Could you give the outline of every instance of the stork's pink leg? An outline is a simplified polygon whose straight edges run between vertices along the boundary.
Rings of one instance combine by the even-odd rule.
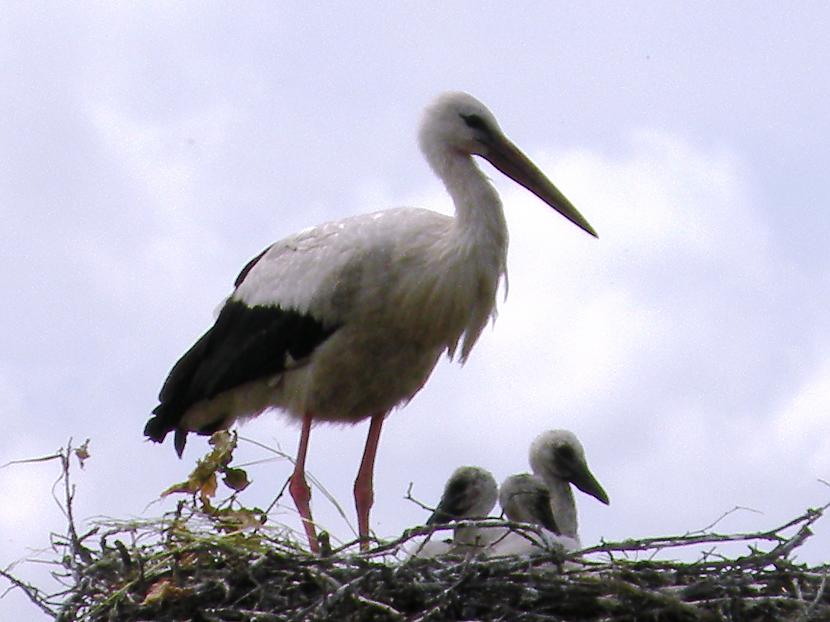
[[[305,478],[305,463],[312,420],[311,412],[304,416],[295,466],[289,485],[289,491],[300,515],[308,538],[310,549],[313,553],[319,553],[319,545],[314,524],[311,516],[310,505],[311,492]]]
[[[361,543],[361,549],[367,550],[369,545],[369,515],[373,502],[373,475],[374,463],[382,425],[385,417],[385,413],[372,417],[361,463],[354,486],[354,493],[358,522],[359,536]]]

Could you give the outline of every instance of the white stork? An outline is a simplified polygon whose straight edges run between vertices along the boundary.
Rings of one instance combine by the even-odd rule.
[[[532,442],[529,452],[529,462],[534,474],[544,481],[550,492],[550,505],[560,533],[579,542],[577,511],[572,491],[571,484],[605,504],[609,504],[609,497],[588,467],[583,446],[573,432],[566,430],[550,430],[541,434]]]
[[[373,467],[382,424],[390,410],[412,398],[425,383],[443,351],[452,356],[460,345],[460,358],[463,363],[494,311],[496,292],[506,269],[507,231],[499,195],[471,156],[484,158],[590,234],[597,234],[567,199],[502,132],[490,111],[471,95],[457,92],[442,95],[426,110],[420,129],[420,146],[433,171],[442,179],[456,206],[454,219],[425,209],[399,208],[353,217],[308,229],[270,246],[244,266],[214,325],[176,363],[160,391],[159,403],[145,428],[145,435],[159,443],[173,430],[176,450],[181,456],[188,431],[206,435],[275,406],[302,422],[298,453],[289,489],[303,521],[312,551],[318,550],[304,470],[310,430],[315,421],[351,423],[370,418],[369,432],[354,488],[360,539],[368,547],[369,511],[373,501]]]

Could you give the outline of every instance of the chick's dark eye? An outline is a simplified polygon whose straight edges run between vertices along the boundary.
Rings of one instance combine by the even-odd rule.
[[[578,461],[576,454],[573,448],[567,445],[554,448],[553,457],[553,461],[559,471],[564,474],[569,474],[575,471]]]
[[[473,129],[482,131],[489,132],[489,129],[485,121],[479,115],[475,114],[466,115],[464,114],[459,114],[464,121],[467,126]]]
[[[571,446],[567,445],[563,445],[555,448],[555,456],[557,460],[565,462],[572,462],[576,460],[576,454],[574,450]]]

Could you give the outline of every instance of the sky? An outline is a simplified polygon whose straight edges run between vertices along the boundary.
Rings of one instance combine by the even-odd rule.
[[[589,237],[483,162],[502,196],[510,231],[509,294],[464,366],[443,360],[421,393],[387,419],[377,461],[372,529],[387,538],[426,519],[425,511],[403,498],[411,482],[414,497],[435,504],[448,475],[462,463],[488,467],[498,479],[527,469],[527,448],[538,432],[568,427],[582,439],[592,470],[612,498],[609,508],[580,495],[582,542],[683,533],[702,528],[738,505],[717,527],[724,531],[766,530],[830,499],[830,269],[827,166],[830,156],[828,5],[821,3],[524,3],[516,9],[482,2],[329,4],[310,9],[302,3],[28,3],[4,4],[0,17],[0,263],[5,295],[0,303],[0,463],[50,454],[72,439],[90,439],[91,460],[76,474],[76,517],[156,516],[175,502],[155,502],[163,489],[184,478],[209,446],[193,436],[181,461],[171,447],[144,442],[142,430],[169,368],[208,326],[241,267],[268,244],[309,225],[386,207],[416,205],[451,214],[451,201],[420,155],[415,138],[422,108],[444,90],[467,90],[487,104],[506,132],[553,180],[600,234]],[[0,568],[37,554],[66,524],[50,493],[58,471],[54,462],[0,468]],[[351,490],[369,424],[350,427],[317,427],[312,434],[307,467],[340,502],[354,525]],[[268,413],[241,428],[242,436],[292,454],[299,430],[279,414]],[[252,466],[245,503],[267,506],[292,470],[282,459]],[[316,519],[341,540],[351,539],[351,528],[318,492],[312,501]],[[809,563],[828,562],[830,523],[824,518],[798,556]],[[37,619],[38,614],[17,591],[0,598],[0,612]],[[236,461],[261,461],[272,454],[242,441]],[[22,577],[45,583],[44,568],[24,561],[13,568]],[[299,526],[289,501],[273,518]]]

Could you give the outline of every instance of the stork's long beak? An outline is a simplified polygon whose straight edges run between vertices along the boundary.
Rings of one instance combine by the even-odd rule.
[[[566,218],[594,237],[598,237],[595,230],[571,203],[522,151],[506,138],[502,137],[481,155],[504,174],[523,186],[556,210]]]
[[[450,512],[448,507],[442,502],[436,507],[434,511],[427,520],[425,524],[428,525],[442,525],[448,523],[456,517]]]
[[[569,480],[573,484],[580,490],[594,497],[606,505],[610,502],[607,494],[591,472],[586,463],[581,463],[577,469],[573,473]]]
[[[433,513],[427,520],[426,525],[442,525],[462,516],[470,507],[470,503],[467,497],[467,491],[464,487],[454,486],[448,486]]]

